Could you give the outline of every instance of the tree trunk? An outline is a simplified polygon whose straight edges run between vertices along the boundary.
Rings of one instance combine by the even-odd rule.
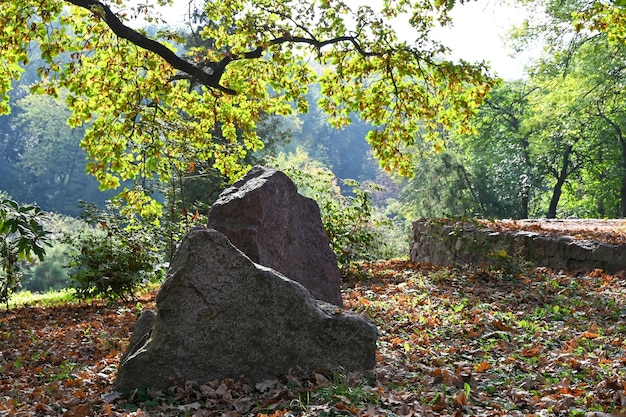
[[[521,143],[523,151],[524,164],[527,170],[526,178],[524,178],[522,185],[521,203],[520,218],[524,219],[529,217],[530,196],[531,192],[532,184],[532,177],[531,160],[529,148],[529,138],[527,134],[522,138]],[[519,124],[517,126],[519,129]]]
[[[622,187],[620,191],[620,217],[626,217],[626,171],[622,176]]]
[[[523,219],[527,219],[529,216],[529,207],[530,197],[528,192],[526,191],[525,190],[523,196],[522,194],[521,203],[520,218]]]
[[[560,171],[557,177],[557,181],[554,187],[552,196],[550,204],[548,210],[547,214],[547,218],[556,218],[556,214],[558,203],[560,199],[562,193],[562,189],[565,182],[569,174],[570,156],[574,145],[568,144],[565,148],[563,155],[563,163]]]
[[[620,195],[620,215],[622,218],[626,218],[626,139],[620,134],[619,141],[620,139],[622,158],[622,177]],[[621,131],[618,132],[621,134]]]

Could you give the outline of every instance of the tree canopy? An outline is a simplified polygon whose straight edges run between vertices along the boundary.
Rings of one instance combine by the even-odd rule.
[[[524,79],[501,83],[491,91],[472,121],[476,131],[468,135],[449,134],[446,139],[446,151],[431,160],[423,158],[415,162],[417,172],[415,181],[407,182],[402,191],[399,210],[412,218],[442,216],[467,216],[509,218],[546,217],[626,217],[626,104],[624,100],[626,45],[626,7],[617,1],[600,3],[588,0],[518,0],[528,7],[528,19],[511,33],[519,51],[529,48],[537,51],[537,41],[542,45],[542,53],[528,66]]]
[[[117,0],[20,0],[8,3],[0,11],[0,45],[0,114],[9,112],[8,93],[31,59],[29,53],[38,49],[42,63],[38,70],[41,80],[31,90],[58,97],[62,89],[71,113],[70,126],[88,126],[81,144],[88,154],[87,170],[97,178],[103,188],[114,188],[131,179],[135,186],[120,192],[124,200],[143,215],[156,214],[159,205],[150,198],[152,181],[168,179],[173,169],[183,170],[195,163],[208,161],[225,174],[235,177],[240,171],[246,154],[264,146],[256,128],[261,116],[307,111],[307,86],[314,81],[322,86],[319,104],[335,127],[345,126],[354,111],[374,127],[366,137],[383,168],[407,175],[412,172],[410,152],[417,138],[429,139],[437,147],[441,146],[439,133],[443,128],[469,131],[469,120],[493,83],[483,64],[455,63],[445,58],[446,48],[431,39],[430,32],[436,22],[447,25],[454,0],[384,1],[378,9],[337,0],[229,0],[205,2],[204,9],[191,11],[188,35],[206,40],[186,49],[181,34],[165,28],[153,36],[132,27],[138,17],[153,22],[155,10],[150,6]],[[405,18],[413,31],[412,42],[401,38],[394,29]],[[204,16],[204,23],[193,24],[192,17]],[[159,6],[173,1],[157,0]]]

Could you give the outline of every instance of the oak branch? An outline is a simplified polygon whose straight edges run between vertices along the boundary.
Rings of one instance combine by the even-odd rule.
[[[343,36],[321,41],[312,37],[281,36],[273,39],[264,46],[257,47],[244,54],[236,55],[230,54],[226,55],[219,61],[212,61],[201,66],[192,63],[180,57],[165,45],[147,37],[141,33],[125,25],[109,6],[97,0],[65,0],[69,3],[88,10],[102,19],[119,38],[125,39],[143,49],[153,52],[162,58],[174,68],[186,74],[186,78],[228,94],[234,94],[238,92],[219,84],[227,66],[230,62],[242,59],[259,59],[267,47],[284,43],[301,43],[308,44],[319,50],[325,46],[348,41],[362,56],[373,56],[381,54],[365,51],[354,36]]]

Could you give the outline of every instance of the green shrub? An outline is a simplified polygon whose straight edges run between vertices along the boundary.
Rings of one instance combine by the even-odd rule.
[[[350,188],[352,195],[347,196],[340,194],[328,199],[320,198],[320,203],[323,223],[333,249],[337,256],[340,266],[347,267],[353,262],[359,260],[372,260],[372,251],[378,233],[377,226],[374,216],[374,209],[372,205],[370,192],[360,186],[359,182],[352,180],[345,180],[344,185]]]
[[[45,216],[39,207],[32,205],[20,205],[16,202],[8,198],[2,198],[0,202],[0,302],[7,303],[11,294],[17,290],[21,281],[22,273],[19,261],[32,259],[36,256],[39,260],[44,260],[45,248],[49,241],[49,231],[44,228],[43,221]]]
[[[80,298],[97,296],[112,299],[120,298],[129,299],[142,284],[156,281],[162,277],[160,247],[152,243],[156,241],[146,228],[134,227],[124,223],[123,218],[116,212],[99,210],[94,207],[87,206],[84,217],[93,228],[68,237],[66,241],[72,246],[68,268],[70,268],[69,278]]]

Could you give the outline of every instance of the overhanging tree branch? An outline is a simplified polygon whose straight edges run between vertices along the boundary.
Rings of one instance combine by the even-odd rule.
[[[165,45],[153,39],[147,37],[141,33],[125,25],[113,11],[105,4],[98,0],[64,0],[69,3],[88,10],[103,20],[118,37],[125,39],[143,49],[153,52],[162,58],[174,68],[188,75],[184,77],[177,76],[175,79],[187,78],[194,82],[213,88],[228,94],[236,94],[236,91],[220,84],[221,79],[228,64],[234,61],[244,59],[258,59],[262,57],[263,53],[268,47],[286,43],[301,43],[310,45],[319,50],[328,45],[344,42],[350,42],[357,52],[365,57],[382,55],[382,54],[366,51],[362,47],[355,36],[342,36],[322,41],[312,38],[286,35],[272,39],[267,43],[241,55],[227,54],[219,61],[215,62],[212,61],[202,66],[195,65],[177,55]]]
[[[147,37],[133,29],[125,25],[111,9],[105,4],[97,0],[65,0],[70,3],[88,10],[101,18],[118,37],[125,39],[141,48],[152,52],[163,58],[167,62],[176,69],[188,74],[190,78],[202,84],[219,90],[229,94],[235,94],[235,91],[220,85],[220,80],[223,72],[218,72],[214,69],[210,72],[187,61],[181,58],[166,46],[161,43]]]

